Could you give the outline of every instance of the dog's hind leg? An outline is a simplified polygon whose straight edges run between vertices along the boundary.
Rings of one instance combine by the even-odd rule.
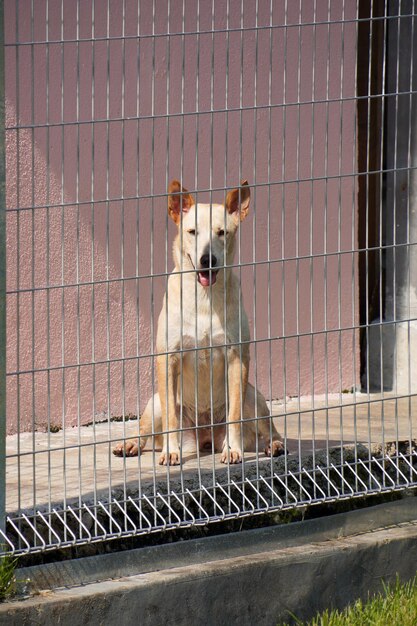
[[[157,392],[148,402],[139,422],[139,436],[118,444],[113,448],[113,453],[117,456],[136,456],[143,451],[149,437],[154,439],[153,446],[159,445],[162,440],[161,432],[162,430],[162,416],[160,398]]]
[[[274,457],[285,454],[285,448],[280,435],[276,429],[265,399],[260,391],[255,391],[254,386],[248,383],[244,410],[244,419],[249,421],[244,421],[244,434],[245,448],[249,450],[255,448],[257,437],[265,442],[265,455]]]

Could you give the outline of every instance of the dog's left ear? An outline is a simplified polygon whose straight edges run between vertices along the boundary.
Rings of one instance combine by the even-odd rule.
[[[247,180],[241,181],[241,187],[228,192],[225,205],[228,213],[232,215],[237,223],[244,220],[248,213],[250,202],[250,188]]]
[[[188,212],[191,206],[195,204],[193,196],[182,186],[178,180],[172,180],[168,188],[168,213],[175,223],[179,226],[181,219],[181,211]]]

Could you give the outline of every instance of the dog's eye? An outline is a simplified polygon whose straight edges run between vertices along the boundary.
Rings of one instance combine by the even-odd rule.
[[[221,230],[218,231],[218,235],[219,237],[223,237],[225,233],[225,231],[221,229]]]
[[[195,229],[190,229],[186,232],[189,232],[187,233],[193,236],[195,235]]]

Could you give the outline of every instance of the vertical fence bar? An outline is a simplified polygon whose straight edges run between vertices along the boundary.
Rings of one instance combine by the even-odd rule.
[[[4,98],[5,94],[4,67],[4,1],[0,0],[0,529],[4,530],[5,520],[6,492],[5,470],[6,454],[5,446],[6,428],[6,217],[5,194],[5,111]]]

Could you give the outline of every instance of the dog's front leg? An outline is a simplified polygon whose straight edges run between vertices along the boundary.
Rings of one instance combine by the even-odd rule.
[[[178,356],[172,355],[161,355],[157,357],[157,367],[158,389],[161,403],[162,423],[162,427],[164,431],[162,453],[159,460],[159,465],[178,465],[180,462],[180,454],[178,442],[178,421],[176,411],[176,397],[179,363]]]
[[[240,463],[242,460],[242,450],[241,423],[248,381],[249,363],[247,358],[241,359],[237,350],[231,349],[228,358],[228,380],[229,402],[229,410],[227,420],[227,435],[224,443],[221,461],[224,463]]]

